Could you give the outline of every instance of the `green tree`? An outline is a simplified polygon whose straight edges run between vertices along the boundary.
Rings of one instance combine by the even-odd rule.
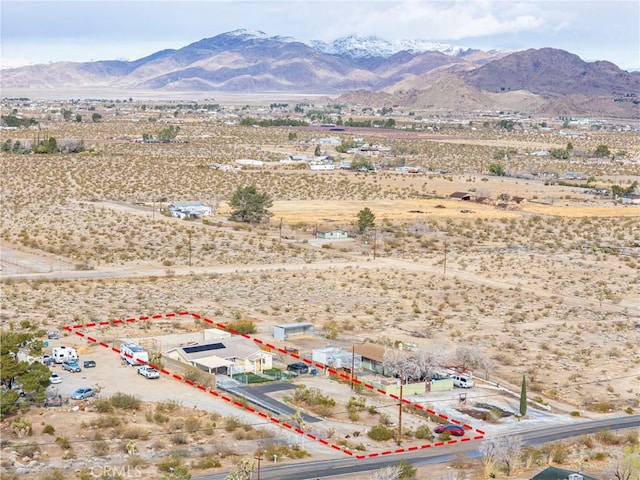
[[[526,379],[525,375],[523,375],[521,388],[520,403],[519,411],[521,416],[525,416],[527,412],[527,390]]]
[[[609,147],[601,144],[602,145],[598,145],[594,153],[596,157],[601,158],[610,156],[611,154]]]
[[[272,214],[269,210],[273,203],[268,194],[257,191],[256,187],[252,185],[245,187],[239,187],[233,194],[228,203],[233,209],[230,220],[251,223],[260,223],[268,220]]]
[[[489,172],[493,175],[500,176],[504,176],[505,174],[505,170],[503,165],[499,163],[493,163],[489,165]]]
[[[158,140],[163,141],[170,141],[175,140],[180,129],[181,128],[177,126],[169,125],[158,133]]]
[[[99,122],[102,118],[102,115],[96,112],[97,113],[93,113],[91,119],[92,117],[92,121],[95,123]]]
[[[82,115],[80,114],[76,114],[75,118],[75,122],[79,123],[82,122]]]
[[[63,109],[62,112],[63,118],[65,121],[69,121],[71,120],[72,112],[71,110]]]
[[[553,158],[560,159],[565,159],[565,160],[570,158],[570,153],[568,150],[560,148],[555,148],[557,149],[552,149],[550,153]]]
[[[29,363],[25,361],[18,361],[17,356],[18,352],[22,350],[29,355],[41,355],[43,344],[33,333],[2,331],[0,335],[0,382],[3,387],[0,394],[0,416],[4,417],[14,412],[17,408],[18,393],[11,388],[16,384],[20,386],[21,390],[32,397],[36,401],[43,401],[45,397],[45,391],[49,384],[50,370],[40,362]],[[45,332],[36,332],[40,334]]]
[[[365,208],[359,211],[357,215],[357,221],[358,233],[363,234],[367,229],[375,227],[375,215],[369,207],[365,207]]]

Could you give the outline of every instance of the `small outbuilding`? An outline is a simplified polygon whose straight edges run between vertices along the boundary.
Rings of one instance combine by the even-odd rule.
[[[471,201],[474,195],[468,192],[462,192],[458,191],[449,195],[449,198],[454,199],[465,201]]]
[[[315,336],[315,327],[313,323],[307,322],[296,322],[298,323],[282,324],[274,326],[274,331],[273,335],[275,339],[283,341],[288,339],[293,336],[307,335],[311,336]]]
[[[336,228],[318,228],[316,231],[316,238],[336,240],[343,239],[347,239],[349,236],[347,231],[342,229]]]
[[[168,206],[168,209],[172,216],[183,219],[188,218],[192,218],[200,216],[209,216],[213,214],[213,209],[209,206],[205,205],[201,202],[183,202],[181,203],[173,203]]]
[[[555,467],[548,467],[542,471],[529,479],[532,480],[597,480],[593,477],[591,477],[578,472],[573,471],[559,468]]]
[[[357,354],[336,348],[329,347],[322,349],[314,349],[312,352],[312,360],[332,368],[351,370],[358,371],[362,371],[362,356]]]

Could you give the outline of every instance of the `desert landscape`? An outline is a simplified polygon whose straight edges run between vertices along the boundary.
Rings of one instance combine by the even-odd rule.
[[[406,408],[403,445],[421,445],[420,426],[433,430],[439,421],[419,413],[428,408],[471,426],[466,438],[496,436],[533,425],[574,424],[585,420],[637,414],[640,404],[639,213],[640,134],[632,120],[569,121],[563,118],[492,115],[455,116],[398,108],[384,114],[396,128],[328,128],[312,125],[259,126],[246,119],[296,118],[293,106],[331,116],[332,106],[316,98],[264,105],[257,99],[231,97],[209,109],[193,102],[166,100],[2,101],[2,114],[36,119],[38,126],[2,130],[1,331],[36,334],[58,329],[63,338],[48,343],[43,353],[58,345],[76,346],[82,357],[97,359],[98,368],[78,374],[65,373],[57,391],[66,397],[83,385],[103,387],[96,398],[49,408],[22,408],[2,417],[2,478],[128,478],[183,478],[225,474],[260,451],[282,463],[343,458],[345,450],[363,456],[396,448],[395,437],[375,441],[363,433],[376,425],[397,428],[397,398],[352,385],[339,374],[299,376],[289,381],[299,389],[317,389],[336,401],[334,409],[319,411],[286,389],[273,397],[323,421],[298,427],[337,448],[297,435],[234,404],[198,391],[192,384],[214,388],[216,382],[202,372],[185,384],[189,372],[178,370],[181,380],[165,374],[156,384],[123,367],[109,347],[122,339],[201,331],[212,324],[252,323],[251,337],[280,347],[295,347],[302,358],[311,358],[313,349],[335,347],[349,351],[355,344],[368,343],[433,353],[444,367],[466,363],[477,382],[463,404],[459,390],[406,398],[419,409]],[[617,433],[606,431],[565,442],[524,449],[511,478],[529,478],[544,465],[558,465],[601,478],[613,478],[612,467],[625,447],[638,445],[638,429]],[[231,220],[233,192],[250,185],[272,198],[269,222],[245,223]],[[421,478],[487,478],[492,473],[482,461],[460,454],[445,467],[417,467]],[[212,207],[214,214],[186,220],[169,215],[170,204],[197,201]],[[273,326],[297,322],[313,323],[316,335],[277,342]],[[196,313],[157,321],[115,325],[112,320],[173,313]],[[517,416],[522,377],[527,377],[529,414]],[[511,415],[483,419],[473,412],[477,402]],[[360,233],[357,218],[364,208],[373,211],[376,223]],[[23,153],[53,138],[58,148],[50,153]],[[341,107],[354,119],[367,118],[361,104]],[[347,239],[321,239],[317,233],[337,229],[348,233]],[[294,359],[275,350],[274,363],[283,368]],[[362,384],[380,381],[380,376],[357,372]],[[147,141],[170,129],[171,141]],[[348,162],[373,166],[359,169],[337,167]],[[366,473],[339,478],[374,478]],[[86,325],[107,322],[96,331]],[[336,167],[314,170],[314,163]]]

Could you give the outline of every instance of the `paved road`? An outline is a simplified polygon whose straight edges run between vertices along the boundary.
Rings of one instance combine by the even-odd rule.
[[[479,447],[480,443],[476,441],[444,447],[435,448],[400,454],[361,460],[346,457],[342,459],[326,460],[265,467],[261,468],[260,480],[313,480],[328,479],[336,476],[377,470],[403,459],[414,465],[425,465],[450,461],[456,454],[463,453],[472,458],[480,456]],[[640,427],[640,415],[634,415],[590,421],[568,425],[537,428],[529,430],[522,430],[517,434],[522,438],[523,446],[533,446],[568,438],[593,433],[602,429],[616,430]],[[196,480],[223,480],[227,474],[219,474],[210,476],[197,477]]]
[[[218,375],[216,379],[216,386],[238,397],[243,398],[255,405],[285,418],[290,418],[296,413],[296,409],[284,403],[270,397],[266,394],[269,393],[284,390],[295,390],[298,386],[290,383],[276,383],[252,386],[247,386],[229,378]],[[315,423],[320,422],[323,420],[302,412],[302,419],[307,423]]]

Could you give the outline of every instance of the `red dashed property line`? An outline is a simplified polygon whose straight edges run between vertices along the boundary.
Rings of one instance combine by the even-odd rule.
[[[157,314],[150,316],[142,316],[137,319],[133,317],[108,321],[94,322],[63,327],[63,329],[74,333],[88,341],[110,349],[116,353],[121,354],[121,350],[98,340],[78,330],[84,328],[90,328],[98,326],[118,325],[151,320],[189,316],[200,320],[236,335],[240,335],[258,344],[292,357],[326,371],[331,375],[345,379],[393,399],[399,400],[398,396],[373,385],[365,383],[357,378],[338,371],[323,364],[303,357],[295,353],[262,341],[247,334],[241,334],[235,329],[207,318],[202,318],[199,314],[186,311],[176,313]],[[443,441],[423,445],[371,453],[355,455],[348,448],[333,444],[324,439],[303,431],[264,413],[256,410],[204,386],[195,383],[176,374],[140,359],[134,359],[131,354],[125,353],[125,357],[136,360],[139,364],[148,364],[166,375],[230,403],[237,407],[259,416],[303,436],[359,459],[371,458],[381,455],[388,455],[446,445]],[[403,398],[403,404],[410,405],[458,425],[462,424],[464,429],[473,430],[472,426],[450,418],[446,415],[439,413]],[[453,438],[445,443],[448,445],[471,441],[469,436],[459,440]],[[477,434],[472,440],[483,440],[485,432],[479,429],[475,429]]]

